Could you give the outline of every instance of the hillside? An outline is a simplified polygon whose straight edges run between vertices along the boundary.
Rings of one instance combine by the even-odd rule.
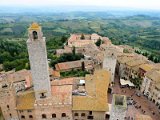
[[[61,48],[66,40],[70,33],[97,33],[102,36],[106,36],[110,38],[114,44],[127,44],[139,48],[143,51],[148,55],[152,54],[152,56],[156,57],[158,63],[160,60],[160,18],[156,16],[142,15],[136,15],[130,16],[126,15],[122,16],[109,13],[101,12],[70,12],[72,13],[37,14],[30,15],[28,14],[0,14],[0,43],[1,47],[0,49],[1,53],[0,58],[0,64],[5,64],[7,67],[14,66],[6,69],[9,70],[20,64],[19,68],[17,70],[24,68],[28,68],[28,61],[25,41],[26,41],[28,36],[27,31],[29,24],[34,21],[38,22],[42,25],[43,29],[44,35],[47,39],[47,47],[50,60],[53,58],[52,52],[57,48]],[[63,37],[61,36],[65,36],[65,40]]]

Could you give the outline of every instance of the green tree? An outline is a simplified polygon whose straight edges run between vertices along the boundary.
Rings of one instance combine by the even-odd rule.
[[[98,39],[96,43],[95,42],[96,46],[100,47],[99,46],[102,44],[102,40],[100,39]]]
[[[82,71],[85,71],[85,65],[84,61],[80,64],[82,64]]]
[[[74,45],[72,49],[72,54],[75,55],[76,55],[76,49]]]
[[[80,39],[84,40],[85,38],[84,34],[81,34],[81,35]]]

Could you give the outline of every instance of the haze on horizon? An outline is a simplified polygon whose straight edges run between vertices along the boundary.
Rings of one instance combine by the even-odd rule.
[[[119,8],[117,7],[124,8],[143,9],[146,10],[160,10],[160,1],[158,0],[42,0],[44,1],[40,0],[0,0],[0,6],[9,6],[16,7],[14,6],[23,7],[50,7],[67,6],[89,6],[108,7],[112,7]]]

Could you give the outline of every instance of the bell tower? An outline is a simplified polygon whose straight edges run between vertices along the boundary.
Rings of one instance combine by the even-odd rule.
[[[36,99],[37,100],[44,99],[51,96],[51,88],[49,76],[49,68],[47,59],[47,55],[46,46],[45,37],[43,37],[43,35],[42,31],[41,26],[40,26],[36,23],[32,23],[28,30],[29,39],[27,41],[27,45],[29,57],[30,65],[31,69],[32,77],[34,88]]]

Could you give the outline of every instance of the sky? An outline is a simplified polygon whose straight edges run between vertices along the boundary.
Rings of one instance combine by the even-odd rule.
[[[94,6],[111,7],[119,7],[130,8],[147,9],[156,9],[160,10],[160,0],[0,0],[0,6],[22,6],[20,7],[27,6],[33,7],[48,6],[52,7],[57,6]]]

